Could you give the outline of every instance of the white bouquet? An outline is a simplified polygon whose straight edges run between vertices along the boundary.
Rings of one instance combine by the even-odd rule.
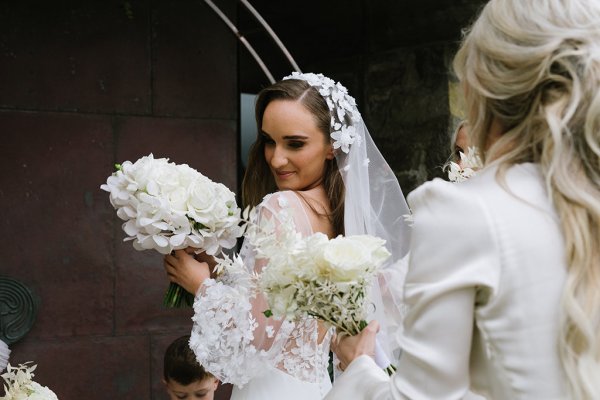
[[[243,231],[240,225],[240,210],[237,205],[234,194],[224,185],[213,181],[187,165],[171,163],[165,158],[155,159],[151,153],[133,163],[129,161],[116,165],[117,171],[107,178],[107,182],[100,187],[110,193],[110,202],[117,211],[117,216],[126,222],[122,226],[127,236],[124,241],[132,240],[135,250],[153,249],[162,254],[168,254],[174,250],[193,247],[212,255],[235,246]],[[193,301],[193,295],[189,294],[176,284],[171,284],[165,299],[165,305],[179,307],[184,300],[190,306]]]
[[[301,238],[287,254],[279,251],[272,252],[261,249],[261,253],[268,255],[269,260],[260,277],[261,289],[265,292],[271,312],[275,317],[285,317],[291,319],[307,315],[318,318],[341,331],[351,335],[357,335],[366,325],[368,292],[379,268],[390,255],[384,245],[386,241],[369,235],[339,236],[331,240],[323,233],[316,233],[308,237]]]
[[[12,367],[9,363],[7,367],[7,372],[1,375],[5,383],[4,387],[5,395],[0,398],[0,400],[58,400],[56,394],[47,387],[41,385],[33,380],[34,375],[33,371],[36,369],[37,365],[27,366],[28,362],[24,364],[21,364],[17,367]]]
[[[451,182],[456,182],[456,183],[464,181],[476,175],[477,171],[483,167],[483,164],[476,148],[474,147],[468,147],[466,154],[460,151],[461,165],[451,161],[448,166],[448,177]]]
[[[260,225],[248,223],[246,237],[255,248],[257,259],[264,259],[267,263],[257,278],[259,287],[266,297],[269,307],[264,313],[266,317],[284,318],[292,320],[309,316],[317,318],[341,332],[351,335],[357,335],[366,325],[369,291],[380,267],[390,255],[382,239],[368,235],[339,236],[330,240],[324,233],[318,233],[305,237],[295,230],[293,219],[284,207],[278,214],[280,223],[276,228],[272,220],[261,221]],[[395,370],[386,357],[381,366],[390,374]]]

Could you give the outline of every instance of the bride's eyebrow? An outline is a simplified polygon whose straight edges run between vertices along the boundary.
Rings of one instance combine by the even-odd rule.
[[[285,140],[296,140],[305,141],[309,139],[308,136],[300,135],[287,135],[282,137]],[[268,133],[263,130],[260,131],[260,132],[262,136],[263,136],[270,139],[271,137]]]
[[[299,135],[286,135],[288,136],[284,136],[283,139],[288,140],[300,140],[304,141],[309,139],[308,138],[307,136]]]

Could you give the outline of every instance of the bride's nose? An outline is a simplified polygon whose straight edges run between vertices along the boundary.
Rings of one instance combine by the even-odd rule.
[[[278,146],[276,146],[273,152],[270,162],[272,168],[277,169],[284,167],[288,162],[286,152]]]

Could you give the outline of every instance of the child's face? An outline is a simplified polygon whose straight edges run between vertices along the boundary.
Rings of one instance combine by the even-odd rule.
[[[213,377],[202,380],[195,381],[187,385],[183,385],[171,379],[165,383],[170,400],[180,400],[184,399],[189,400],[197,399],[210,400],[214,400],[214,393],[218,385],[218,380]]]

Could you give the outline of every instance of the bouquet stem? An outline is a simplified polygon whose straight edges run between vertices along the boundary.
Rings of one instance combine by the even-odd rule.
[[[163,300],[163,306],[171,308],[178,308],[189,307],[193,306],[194,296],[188,292],[176,283],[171,282]]]

